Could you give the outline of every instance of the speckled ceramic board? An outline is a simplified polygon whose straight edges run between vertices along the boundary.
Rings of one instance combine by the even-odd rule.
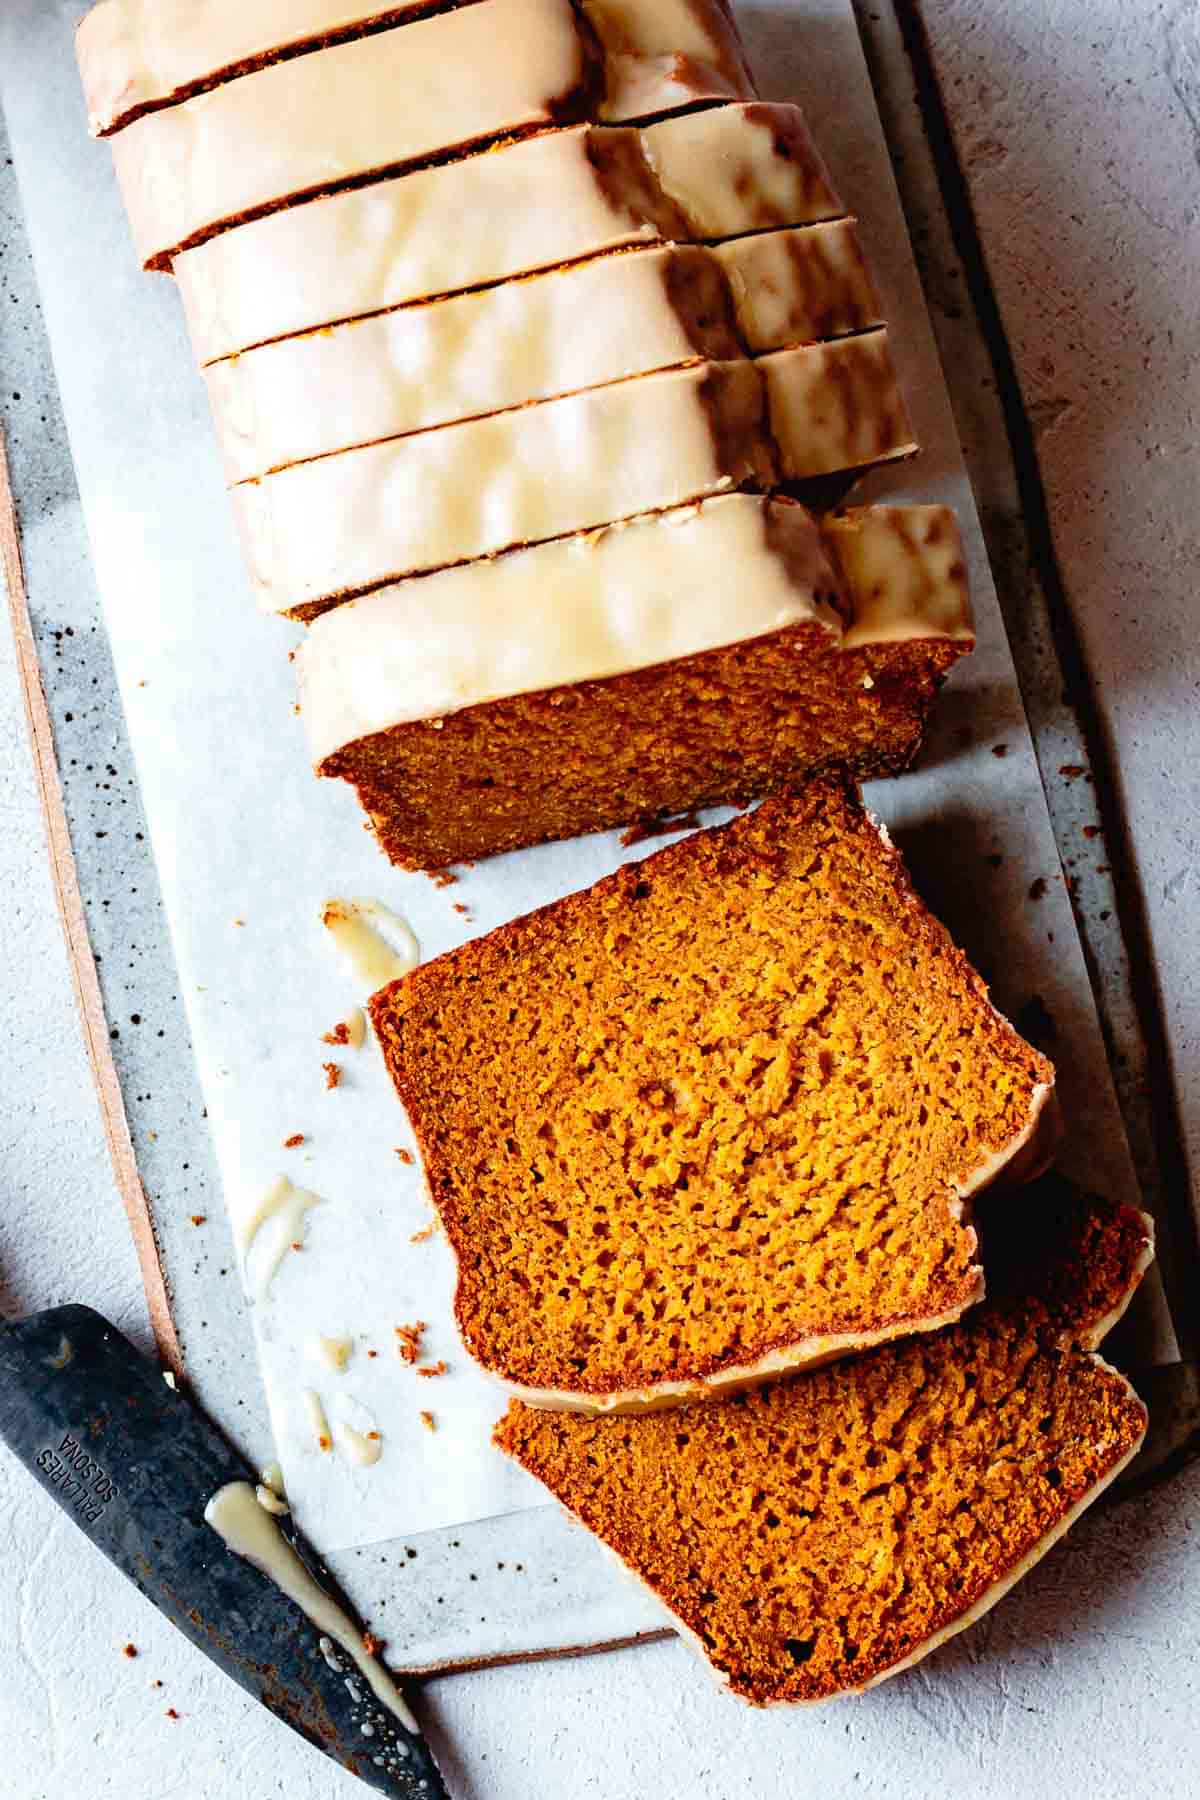
[[[395,1156],[408,1137],[373,1048],[341,1054],[342,1085],[325,1089],[321,1036],[359,995],[324,939],[317,915],[328,895],[371,895],[407,915],[427,956],[605,873],[625,851],[611,835],[496,860],[444,889],[383,864],[345,790],[311,780],[292,700],[285,627],[254,614],[236,552],[206,407],[170,282],[137,271],[105,153],[86,140],[69,39],[77,9],[11,0],[0,19],[0,84],[91,548],[228,1210],[241,1219],[281,1169],[321,1196],[304,1245],[252,1311],[258,1360],[291,1496],[304,1523],[401,1665],[419,1668],[556,1650],[635,1635],[658,1625],[653,1605],[614,1573],[602,1553],[487,1447],[487,1426],[503,1399],[464,1359],[450,1331],[450,1261],[437,1241],[410,1242],[426,1221],[416,1171]],[[930,896],[992,983],[998,1003],[1032,1030],[1051,1031],[1070,1128],[1063,1163],[1079,1179],[1131,1193],[1133,1176],[1012,665],[848,0],[749,12],[746,35],[773,96],[801,101],[862,232],[893,324],[900,370],[925,450],[915,465],[871,478],[866,496],[947,500],[959,510],[970,556],[980,647],[951,683],[920,771],[872,792]],[[182,1306],[232,1314],[242,1303],[224,1258],[195,1251],[197,1227],[162,1194],[155,1219]],[[369,1470],[317,1451],[303,1396],[317,1388],[332,1417],[379,1428],[385,1455]],[[427,1319],[426,1350],[450,1369],[425,1384],[392,1353],[394,1324]],[[1170,1358],[1174,1343],[1155,1288],[1134,1320],[1138,1360]],[[356,1356],[342,1377],[313,1366],[304,1347],[312,1329],[354,1336]],[[246,1382],[246,1371],[208,1359],[205,1383]]]

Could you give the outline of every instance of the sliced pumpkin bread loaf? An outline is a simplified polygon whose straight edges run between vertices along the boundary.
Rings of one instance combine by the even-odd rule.
[[[371,1014],[392,1077],[415,1128],[433,1201],[457,1259],[456,1321],[470,1353],[524,1396],[547,1406],[634,1410],[746,1383],[956,1319],[983,1291],[966,1197],[1007,1166],[1014,1175],[1047,1155],[1040,1133],[1054,1071],[991,1006],[982,982],[914,893],[900,858],[847,784],[825,779],[685,841],[427,964],[372,998]]]
[[[873,1685],[913,1664],[985,1613],[1040,1559],[1137,1452],[1146,1428],[1146,1411],[1126,1379],[1090,1352],[1124,1307],[1151,1256],[1149,1220],[1128,1206],[1078,1197],[1061,1207],[1032,1190],[1029,1199],[988,1208],[1016,1251],[995,1274],[984,1234],[991,1292],[987,1303],[945,1332],[876,1350],[829,1370],[796,1375],[752,1393],[634,1418],[586,1418],[512,1403],[495,1440],[647,1583],[732,1692],[756,1704],[816,1701]]]

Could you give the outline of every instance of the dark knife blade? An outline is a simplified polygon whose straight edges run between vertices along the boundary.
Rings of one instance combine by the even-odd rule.
[[[206,1655],[281,1720],[376,1791],[399,1800],[450,1800],[427,1742],[375,1699],[353,1664],[261,1570],[228,1548],[204,1517],[207,1502],[227,1484],[251,1481],[245,1465],[214,1427],[114,1328],[92,1309],[72,1304],[0,1326],[0,1437],[86,1535]],[[289,1529],[287,1537],[326,1592],[336,1596],[336,1586],[311,1552]]]

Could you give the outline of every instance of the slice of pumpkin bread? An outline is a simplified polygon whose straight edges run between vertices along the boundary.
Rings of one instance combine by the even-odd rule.
[[[952,512],[942,507],[866,507],[820,521],[791,499],[736,495],[380,589],[321,615],[296,653],[301,708],[317,772],[353,783],[383,851],[401,866],[435,868],[550,839],[718,803],[744,803],[826,769],[864,776],[896,773],[912,761],[942,681],[974,642],[962,544]]]
[[[751,1394],[630,1419],[547,1413],[514,1401],[495,1440],[619,1555],[665,1604],[679,1626],[736,1694],[756,1704],[820,1700],[873,1685],[914,1663],[986,1612],[1045,1553],[1136,1453],[1146,1429],[1146,1411],[1125,1378],[1087,1351],[1124,1307],[1151,1255],[1149,1220],[1128,1206],[1080,1197],[1054,1215],[1041,1193],[1035,1204],[1000,1207],[1040,1253],[1031,1284],[1005,1287],[958,1325],[940,1334],[877,1350],[834,1369],[798,1375]]]
[[[432,1197],[458,1261],[456,1319],[470,1353],[525,1396],[547,1406],[632,1410],[766,1377],[953,1320],[982,1296],[981,1274],[963,1198],[999,1172],[1045,1155],[1035,1137],[1054,1071],[990,1005],[983,983],[914,893],[900,859],[849,785],[826,779],[685,841],[433,961],[373,997],[370,1012],[390,1070],[417,1133]]]

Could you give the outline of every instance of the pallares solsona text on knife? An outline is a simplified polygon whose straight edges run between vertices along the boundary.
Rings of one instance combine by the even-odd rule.
[[[88,1453],[76,1437],[67,1433],[56,1447],[47,1445],[39,1452],[34,1465],[49,1485],[57,1487],[63,1502],[70,1505],[81,1521],[88,1524],[96,1523],[119,1490],[98,1461]]]

